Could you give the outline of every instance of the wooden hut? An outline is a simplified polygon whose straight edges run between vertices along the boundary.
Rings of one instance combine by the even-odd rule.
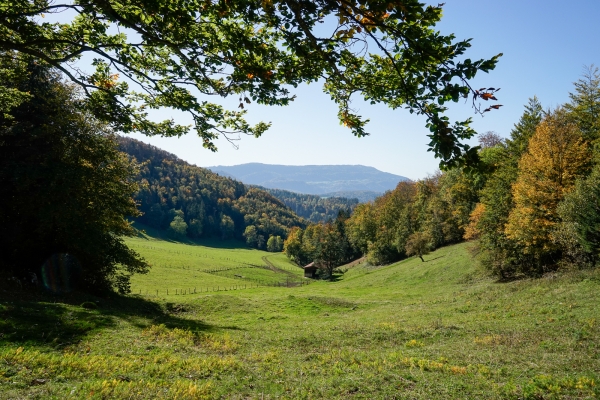
[[[311,262],[311,263],[303,267],[304,271],[304,277],[309,278],[314,278],[316,275],[317,267],[314,262]]]

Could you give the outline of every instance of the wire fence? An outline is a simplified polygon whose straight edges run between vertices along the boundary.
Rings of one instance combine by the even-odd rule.
[[[161,296],[162,295],[185,295],[201,293],[227,291],[249,289],[261,287],[296,287],[310,285],[311,281],[303,277],[303,272],[301,267],[276,266],[264,256],[261,260],[267,265],[262,265],[246,263],[242,263],[232,266],[205,266],[204,268],[193,265],[179,264],[155,263],[152,265],[165,268],[185,270],[211,274],[222,277],[244,281],[244,284],[239,284],[208,286],[188,288],[173,288],[145,289],[133,288],[132,294]],[[177,250],[170,250],[148,245],[134,245],[131,247],[141,247],[162,252],[181,255],[185,255],[216,260],[240,262],[232,258],[226,257],[218,257],[210,256],[206,253],[196,253]],[[269,279],[262,277],[253,277],[240,274],[230,274],[231,271],[249,268],[256,268],[270,271],[278,275],[283,275],[282,279],[274,277],[276,279]]]
[[[131,293],[133,294],[158,297],[163,296],[174,296],[199,294],[213,292],[223,292],[258,288],[263,287],[287,287],[289,288],[309,285],[311,282],[307,279],[306,281],[288,282],[276,282],[254,283],[235,285],[223,285],[186,288],[180,288],[170,289],[166,288],[156,289],[142,289],[134,288]]]

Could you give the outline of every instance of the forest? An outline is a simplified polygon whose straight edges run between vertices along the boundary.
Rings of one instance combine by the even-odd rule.
[[[596,266],[600,246],[600,167],[599,163],[600,123],[600,76],[596,67],[590,66],[574,86],[569,102],[554,109],[545,109],[536,97],[530,99],[521,117],[505,140],[492,131],[479,135],[480,168],[450,168],[415,182],[403,182],[371,203],[358,204],[349,217],[322,225],[293,230],[285,243],[285,253],[292,259],[302,263],[312,260],[322,260],[322,269],[332,271],[331,264],[341,265],[348,262],[351,253],[364,255],[372,265],[388,264],[413,255],[421,257],[436,248],[466,240],[473,242],[473,252],[486,270],[503,280],[529,276],[538,276],[564,268]],[[330,240],[331,232],[337,232],[338,240]],[[332,252],[331,245],[338,243],[338,249]]]
[[[173,238],[205,238],[210,237],[245,240],[245,231],[254,232],[255,238],[249,242],[253,247],[264,248],[270,237],[286,238],[288,230],[294,226],[305,227],[305,222],[295,214],[278,199],[261,189],[248,187],[233,179],[219,176],[209,170],[191,165],[171,154],[150,145],[125,137],[119,137],[120,148],[141,165],[137,179],[140,187],[134,197],[142,214],[136,220],[151,227],[167,231]]]
[[[305,194],[292,192],[286,190],[258,187],[266,191],[283,202],[288,207],[297,215],[313,223],[325,222],[335,219],[340,210],[351,211],[359,204],[359,200],[355,198],[335,197],[323,197],[316,195]]]

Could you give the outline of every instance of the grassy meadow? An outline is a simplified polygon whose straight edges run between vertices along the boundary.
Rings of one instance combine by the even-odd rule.
[[[0,398],[21,399],[149,399],[276,399],[348,399],[583,399],[600,397],[600,272],[596,270],[566,272],[538,279],[499,283],[479,272],[466,244],[444,247],[425,257],[426,263],[414,258],[381,268],[363,264],[347,267],[335,282],[318,281],[306,286],[276,287],[260,284],[251,287],[250,277],[267,282],[282,282],[292,274],[299,277],[303,271],[289,263],[283,255],[227,246],[220,242],[178,243],[142,236],[128,241],[155,266],[148,275],[135,277],[132,283],[133,295],[103,298],[75,295],[59,297],[27,295],[5,291],[0,293]],[[196,293],[177,294],[158,291],[168,286],[173,289],[197,288]],[[198,292],[198,288],[222,286],[229,290]],[[206,271],[233,268],[220,274]]]
[[[146,228],[152,236],[144,233],[135,238],[127,238],[126,243],[133,249],[142,255],[153,267],[148,274],[135,276],[132,280],[132,293],[147,295],[170,295],[182,292],[187,293],[215,291],[237,290],[262,286],[284,285],[289,286],[303,281],[303,270],[289,261],[283,253],[271,253],[242,247],[239,241],[208,241],[180,243],[162,238],[153,230]]]

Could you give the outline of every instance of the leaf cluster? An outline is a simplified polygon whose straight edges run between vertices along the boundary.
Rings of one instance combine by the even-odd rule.
[[[474,60],[464,57],[471,40],[456,41],[454,35],[443,35],[434,29],[442,14],[441,5],[426,5],[415,0],[387,1],[372,0],[312,1],[282,0],[262,1],[152,0],[81,0],[66,2],[4,0],[0,2],[0,51],[27,54],[58,69],[81,87],[86,95],[86,108],[121,132],[141,132],[148,135],[179,136],[193,130],[202,138],[204,147],[216,151],[216,138],[223,136],[232,142],[242,134],[259,136],[269,127],[268,123],[249,124],[244,117],[247,104],[286,105],[295,98],[289,89],[303,82],[323,81],[325,91],[339,107],[338,118],[357,136],[367,135],[366,120],[351,107],[353,96],[360,95],[370,103],[381,103],[425,116],[431,139],[429,146],[444,167],[477,163],[477,150],[462,142],[475,134],[468,120],[452,122],[445,114],[447,103],[470,97],[475,111],[482,114],[501,105],[494,105],[482,111],[479,101],[493,100],[496,89],[475,90],[468,82],[479,73],[494,70],[501,54],[486,59]],[[192,116],[192,126],[184,126],[172,120],[155,122],[150,111],[162,108],[182,111]],[[239,99],[239,110],[228,110],[217,102],[204,99],[231,96]],[[93,59],[91,72],[79,66],[84,56]],[[44,22],[44,15],[58,16],[61,22]]]

